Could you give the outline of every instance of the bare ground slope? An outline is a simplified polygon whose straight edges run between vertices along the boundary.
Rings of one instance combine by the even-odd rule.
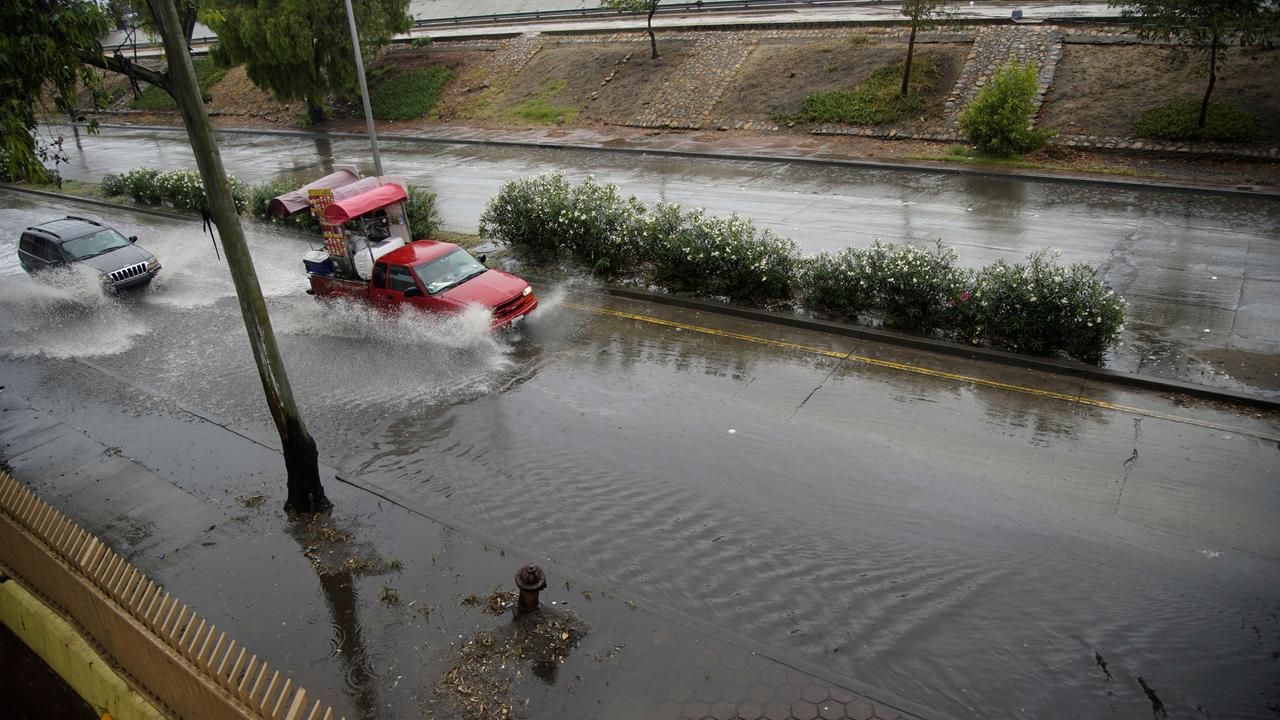
[[[902,62],[906,55],[907,43],[892,39],[865,41],[827,39],[807,42],[776,40],[761,44],[753,51],[715,108],[714,115],[731,120],[767,120],[771,114],[792,114],[798,111],[805,97],[815,92],[857,87],[878,67]],[[898,124],[903,129],[937,125],[946,96],[956,81],[969,45],[950,43],[929,44],[917,43],[917,57],[927,57],[937,61],[942,72],[937,91],[930,95],[926,116]]]
[[[1169,47],[1134,45],[1105,46],[1067,44],[1064,49],[1055,79],[1045,100],[1043,122],[1048,127],[1071,133],[1105,136],[1131,136],[1133,122],[1145,111],[1179,98],[1201,99],[1207,85],[1207,72],[1195,56],[1179,58],[1179,54]],[[1267,136],[1266,145],[1280,141],[1280,54],[1274,50],[1228,50],[1211,100],[1229,102],[1256,115]]]

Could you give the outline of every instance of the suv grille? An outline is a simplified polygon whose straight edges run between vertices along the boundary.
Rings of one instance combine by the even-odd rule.
[[[114,271],[109,274],[110,278],[113,283],[117,283],[142,275],[146,273],[146,263],[144,262]]]

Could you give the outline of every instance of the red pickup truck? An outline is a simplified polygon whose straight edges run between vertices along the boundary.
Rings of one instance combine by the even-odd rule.
[[[488,268],[463,248],[451,243],[420,239],[379,257],[373,265],[370,281],[347,279],[333,275],[309,273],[311,288],[308,292],[318,298],[348,297],[367,301],[376,307],[388,308],[402,304],[408,304],[428,312],[457,312],[474,303],[493,310],[493,327],[502,328],[518,322],[537,307],[538,301],[529,284],[516,276]]]

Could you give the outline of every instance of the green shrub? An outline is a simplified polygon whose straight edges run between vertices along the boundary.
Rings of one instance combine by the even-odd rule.
[[[104,197],[114,197],[127,196],[129,192],[128,186],[123,177],[119,175],[109,174],[103,177],[99,184],[100,191]]]
[[[1145,111],[1134,124],[1134,133],[1140,137],[1177,141],[1192,140],[1207,140],[1223,142],[1249,142],[1262,138],[1263,132],[1256,116],[1227,103],[1211,102],[1207,111],[1205,128],[1198,128],[1200,103],[1192,99],[1182,99]]]
[[[506,243],[536,260],[551,261],[567,258],[598,273],[611,274],[629,269],[639,260],[640,227],[644,214],[644,206],[633,197],[622,197],[614,185],[601,185],[590,176],[577,186],[571,185],[560,172],[516,180],[506,184],[489,203],[480,220],[480,234]]]
[[[490,199],[479,221],[479,235],[507,244],[536,261],[556,260],[561,250],[557,231],[559,223],[565,221],[564,208],[571,187],[562,173],[557,172],[536,176],[524,177],[504,184],[496,196]]]
[[[952,305],[968,283],[968,275],[955,266],[955,252],[939,243],[930,251],[910,245],[897,246],[876,241],[869,250],[846,249],[834,254],[822,253],[806,260],[800,276],[800,284],[811,307],[851,314],[879,310],[887,326],[926,330],[949,325]]]
[[[408,216],[408,224],[412,240],[429,239],[434,236],[439,227],[439,216],[436,207],[436,194],[413,185],[408,185],[407,190],[406,212]]]
[[[986,339],[994,344],[1025,352],[1044,354],[1061,352],[1071,357],[1090,362],[1098,363],[1118,337],[1124,323],[1126,302],[1103,284],[1095,269],[1080,263],[1062,268],[1042,251],[1031,255],[1026,263],[1010,264],[1000,261],[983,269],[976,275],[961,329],[968,337]]]
[[[426,115],[437,103],[445,86],[453,75],[447,66],[437,65],[425,69],[413,70],[391,75],[377,83],[370,89],[370,105],[374,117],[380,120],[399,121],[414,119]]]
[[[1032,129],[1029,118],[1036,110],[1036,96],[1038,89],[1036,65],[1013,62],[1002,67],[981,90],[976,99],[959,115],[959,126],[974,146],[982,153],[999,157],[1011,157],[1040,149],[1054,134],[1042,129]]]
[[[433,42],[433,39],[429,36],[424,36],[420,37],[414,38],[411,41],[411,46],[415,48],[421,48],[430,46]]]
[[[650,232],[647,240],[656,278],[676,290],[684,290],[754,302],[787,298],[791,295],[799,259],[798,247],[795,242],[768,230],[757,230],[751,221],[736,214],[727,217],[707,217],[700,208],[684,214],[674,232],[670,232],[668,222],[659,223],[664,235]],[[660,217],[669,213],[666,209],[657,213]]]
[[[813,308],[850,315],[870,309],[874,306],[874,291],[868,284],[863,259],[866,252],[855,248],[847,248],[834,253],[822,252],[802,260],[799,271],[798,284],[803,293],[807,305]]]
[[[923,54],[914,59],[912,73],[906,98],[899,95],[901,80],[904,68],[902,63],[879,67],[856,89],[840,89],[813,93],[803,100],[800,111],[796,115],[780,117],[778,120],[813,123],[835,123],[864,126],[884,125],[911,116],[918,116],[926,107],[926,94],[935,91],[941,78],[941,69],[936,59]]]
[[[279,221],[268,214],[269,203],[275,197],[295,190],[294,183],[282,180],[270,180],[252,187],[249,191],[247,208],[249,216],[260,221],[272,222]]]

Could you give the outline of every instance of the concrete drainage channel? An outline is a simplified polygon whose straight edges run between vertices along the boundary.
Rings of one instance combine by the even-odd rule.
[[[1273,411],[1280,410],[1280,398],[1273,398],[1181,381],[1137,375],[1066,360],[1031,356],[879,329],[807,317],[795,314],[770,311],[619,286],[605,286],[586,290],[613,296],[661,304],[781,326],[831,334],[1001,365],[1071,376],[1138,389],[1246,406]],[[165,211],[4,184],[0,188],[67,201],[199,223],[199,218]],[[555,279],[525,274],[531,280],[545,284],[558,284]]]
[[[333,709],[311,699],[305,689],[299,687],[156,584],[107,545],[21,485],[6,472],[0,471],[0,569],[10,580],[0,585],[0,619],[30,646],[90,704],[119,719],[177,717],[219,720],[333,720]]]

